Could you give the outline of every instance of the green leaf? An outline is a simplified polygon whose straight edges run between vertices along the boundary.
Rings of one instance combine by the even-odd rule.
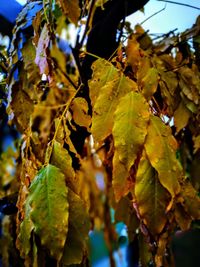
[[[64,174],[56,167],[49,164],[38,172],[32,183],[30,187],[29,203],[31,207],[30,217],[33,222],[34,226],[34,231],[40,238],[42,246],[43,245],[50,251],[50,255],[55,258],[59,261],[62,256],[68,230],[68,219],[69,215],[68,210],[69,205],[67,200],[68,192],[68,188],[66,187]]]
[[[158,178],[158,174],[152,166],[147,158],[146,153],[144,152],[139,164],[138,169],[136,176],[135,183],[135,192],[136,204],[140,214],[141,218],[148,228],[153,235],[160,234],[162,231],[166,223],[166,216],[165,216],[168,205],[170,202],[170,195],[166,189],[162,186]]]
[[[149,113],[149,107],[144,97],[140,94],[132,91],[122,98],[120,102],[114,115],[114,126],[112,132],[113,134],[115,151],[113,161],[113,185],[116,199],[118,200],[127,193],[131,184],[129,180],[125,180],[128,178],[130,169],[133,166],[138,155],[142,150],[147,132],[148,123],[150,114]]]
[[[179,162],[176,158],[177,143],[175,139],[171,134],[171,129],[162,122],[161,119],[155,116],[151,115],[150,119],[150,123],[148,128],[148,132],[145,144],[145,148],[151,165],[155,168],[158,173],[158,177],[160,182],[170,193],[173,199],[179,192],[180,190],[179,180],[182,175],[182,169]]]
[[[94,137],[95,141],[102,141],[111,134],[113,125],[113,116],[118,104],[119,104],[120,99],[129,92],[135,90],[136,86],[134,82],[129,79],[122,74],[120,74],[120,76],[115,80],[106,83],[100,90],[99,95],[95,103],[93,111],[92,126],[91,131]]]
[[[51,158],[51,164],[56,166],[57,167],[61,170],[64,175],[65,173],[65,179],[67,186],[71,189],[76,192],[76,190],[77,184],[76,186],[75,172],[72,166],[72,159],[69,153],[59,142],[55,141],[54,140],[53,152]]]
[[[34,225],[31,219],[30,218],[31,207],[29,202],[30,198],[28,197],[26,201],[25,208],[25,217],[20,226],[20,229],[17,241],[17,246],[20,252],[20,256],[23,258],[26,258],[29,254],[31,250],[31,235],[34,228]]]
[[[79,196],[69,189],[68,197],[69,207],[69,229],[67,239],[65,245],[63,256],[62,260],[65,265],[78,264],[80,264],[83,258],[84,253],[86,248],[86,243],[88,238],[88,234],[90,227],[90,223],[88,213],[87,213],[85,205],[83,201]]]

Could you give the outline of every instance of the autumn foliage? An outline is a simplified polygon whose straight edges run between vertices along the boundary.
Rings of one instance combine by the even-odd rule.
[[[108,60],[92,54],[92,77],[87,81],[82,77],[81,67],[85,56],[89,54],[86,50],[87,35],[90,30],[92,18],[96,8],[103,8],[104,1],[96,1],[91,10],[92,1],[86,1],[82,7],[78,1],[51,1],[29,1],[18,17],[11,46],[7,82],[9,124],[15,124],[21,135],[16,152],[6,151],[1,158],[1,196],[17,193],[17,216],[9,220],[10,227],[16,225],[16,238],[13,242],[20,253],[24,266],[43,266],[46,258],[53,258],[58,266],[68,266],[75,264],[88,265],[88,232],[94,229],[103,229],[112,262],[112,243],[118,241],[114,226],[116,222],[122,221],[127,225],[130,242],[137,236],[139,240],[141,266],[147,266],[152,261],[157,267],[166,266],[173,266],[173,258],[170,247],[171,238],[176,229],[186,230],[190,228],[193,221],[200,220],[199,175],[200,137],[200,68],[199,64],[200,42],[200,23],[199,18],[193,27],[181,34],[169,33],[154,41],[138,24],[132,30],[124,23],[124,35],[118,48]],[[73,23],[78,29],[86,23],[88,27],[84,41],[81,47],[66,54],[59,47],[58,38],[65,27],[67,32]],[[14,156],[16,162],[14,175],[8,172],[7,165]],[[103,186],[99,187],[95,179],[99,173],[104,177]],[[11,188],[5,193],[2,181],[9,181]],[[115,221],[111,221],[110,208],[115,211]],[[42,5],[33,16],[32,13],[37,5]],[[33,27],[31,36],[28,30],[29,26]],[[90,21],[86,20],[90,13]],[[84,139],[82,144],[79,137]],[[188,41],[193,42],[193,47]]]

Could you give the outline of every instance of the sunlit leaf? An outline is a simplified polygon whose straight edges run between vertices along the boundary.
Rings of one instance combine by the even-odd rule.
[[[68,186],[69,187],[74,191],[75,190],[77,186],[77,182],[75,178],[75,172],[72,166],[72,159],[67,149],[63,148],[61,144],[56,141],[54,143],[52,156],[51,157],[51,164],[55,165],[58,168],[65,174],[65,179]]]
[[[61,259],[67,235],[68,229],[68,219],[69,215],[68,210],[69,205],[67,200],[68,192],[68,188],[66,187],[64,174],[56,167],[52,165],[48,165],[41,169],[36,176],[32,182],[30,188],[29,203],[31,207],[30,217],[33,222],[34,226],[34,232],[39,236],[41,240],[41,244],[45,246],[49,250],[51,255],[58,260]]]
[[[134,92],[129,92],[126,96],[122,98],[118,106],[114,116],[114,126],[112,132],[113,133],[115,150],[113,161],[113,185],[116,198],[118,200],[125,194],[127,193],[131,185],[131,180],[127,179],[129,175],[129,172],[135,161],[138,155],[141,151],[146,137],[149,117],[149,108],[147,103],[142,95],[138,93]]]
[[[107,82],[112,81],[119,78],[119,70],[116,68],[109,62],[104,59],[97,59],[92,65],[93,75],[92,73],[92,78],[90,81],[89,79],[90,97],[93,108],[100,91],[100,90]]]
[[[180,190],[180,186],[178,182],[182,175],[182,171],[179,163],[176,157],[177,143],[175,139],[171,134],[171,129],[162,122],[161,119],[155,116],[151,116],[149,125],[148,132],[145,144],[145,148],[151,165],[155,168],[158,173],[158,177],[160,182],[170,193],[173,198],[178,194]]]
[[[139,211],[141,218],[148,228],[153,235],[159,234],[163,229],[166,223],[167,218],[166,217],[166,213],[167,207],[170,201],[170,195],[166,189],[162,186],[158,178],[158,174],[154,168],[151,165],[149,161],[144,153],[140,161],[137,172],[135,182],[135,196],[137,203],[137,207]]]
[[[91,130],[94,137],[95,141],[101,141],[111,134],[112,129],[113,125],[113,116],[121,97],[122,97],[128,93],[128,92],[136,90],[136,84],[122,74],[120,74],[120,76],[115,80],[108,82],[100,89],[98,98],[97,99],[94,106],[92,122],[92,126]]]

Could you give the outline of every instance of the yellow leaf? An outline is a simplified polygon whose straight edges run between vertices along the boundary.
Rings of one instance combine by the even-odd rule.
[[[154,168],[151,165],[144,151],[141,159],[139,164],[135,182],[135,196],[137,205],[141,218],[148,228],[153,235],[160,234],[164,227],[166,223],[166,216],[165,216],[168,205],[170,201],[170,195],[166,189],[162,186],[158,178],[158,174]]]
[[[182,100],[179,105],[174,114],[174,122],[176,129],[176,131],[177,133],[187,125],[190,117],[192,114],[186,107],[183,102]]]
[[[156,91],[157,89],[159,77],[158,75],[158,71],[154,68],[149,68],[147,72],[145,73],[144,77],[142,77],[141,81],[138,81],[139,85],[139,86],[142,90],[142,92],[146,99],[150,99]]]
[[[72,159],[67,149],[63,148],[61,144],[59,142],[55,141],[54,140],[53,152],[51,158],[51,164],[55,166],[61,170],[64,175],[65,173],[65,180],[66,182],[68,187],[72,190],[76,192],[76,186],[77,182],[75,178],[75,172],[72,166]]]
[[[72,111],[73,115],[73,119],[77,125],[84,127],[86,127],[89,131],[89,127],[91,123],[91,118],[88,114],[88,105],[87,101],[83,98],[79,97],[75,98],[74,98],[72,102],[70,107]]]
[[[176,157],[177,143],[175,139],[171,134],[171,129],[162,122],[160,118],[152,115],[150,118],[150,122],[147,136],[145,146],[146,151],[151,165],[155,168],[158,173],[158,177],[160,182],[170,193],[173,199],[179,192],[180,190],[179,180],[182,175],[182,169]]]
[[[113,133],[115,150],[113,161],[113,185],[116,199],[118,200],[124,195],[128,192],[131,185],[131,180],[127,180],[129,172],[142,148],[146,137],[149,118],[149,107],[144,97],[140,94],[132,91],[122,98],[118,106],[114,116],[114,126],[112,132]]]
[[[102,141],[111,134],[113,125],[113,116],[121,97],[122,97],[131,91],[136,90],[136,85],[133,81],[121,74],[120,73],[117,79],[109,81],[100,89],[98,97],[95,103],[93,111],[92,126],[91,131],[94,137],[95,141]]]
[[[100,89],[109,81],[110,81],[114,80],[118,78],[120,74],[119,75],[119,70],[116,68],[109,62],[104,59],[97,59],[92,65],[93,74],[92,75],[92,79],[88,81],[90,92],[90,96],[92,107],[94,107],[94,105],[99,94]]]
[[[131,66],[133,70],[134,73],[136,73],[138,69],[140,60],[141,60],[141,52],[140,45],[137,41],[135,37],[136,36],[131,36],[133,37],[128,40],[128,44],[126,50],[127,57],[127,61]]]

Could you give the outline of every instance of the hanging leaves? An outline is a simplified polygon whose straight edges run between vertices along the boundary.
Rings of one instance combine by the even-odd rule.
[[[93,110],[92,126],[91,131],[96,141],[101,141],[111,134],[112,129],[113,125],[113,116],[119,102],[120,98],[124,96],[127,93],[131,91],[135,91],[137,87],[135,83],[120,73],[118,73],[118,77],[115,79],[111,78],[111,80],[107,81],[105,85],[100,88],[99,94],[94,105]],[[111,72],[113,67],[110,65],[111,70],[109,71]],[[101,86],[103,81],[100,80]],[[98,80],[97,85],[98,87]]]

